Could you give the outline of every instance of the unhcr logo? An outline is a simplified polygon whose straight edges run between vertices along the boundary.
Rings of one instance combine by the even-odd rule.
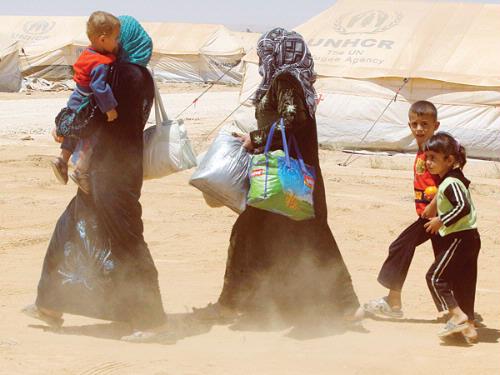
[[[334,28],[338,33],[346,35],[353,34],[359,34],[363,33],[368,34],[372,34],[382,32],[390,29],[399,24],[404,15],[398,12],[387,12],[379,10],[370,10],[357,13],[349,13],[339,16],[334,22]]]
[[[26,22],[23,28],[24,33],[31,35],[39,35],[47,33],[52,30],[55,25],[55,22],[50,22],[45,20],[41,20],[39,21],[34,21]]]

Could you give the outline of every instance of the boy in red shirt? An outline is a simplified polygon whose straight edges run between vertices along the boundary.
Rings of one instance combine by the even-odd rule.
[[[437,208],[434,196],[439,180],[439,176],[433,175],[427,170],[425,154],[423,147],[427,140],[433,136],[440,124],[437,120],[437,109],[433,104],[427,101],[417,101],[410,107],[408,125],[418,145],[418,149],[414,164],[414,183],[415,203],[418,219],[401,233],[397,239],[389,246],[389,253],[379,273],[378,281],[389,290],[388,296],[372,300],[364,305],[365,311],[376,315],[395,318],[399,318],[403,316],[401,296],[401,291],[409,269],[416,247],[430,239],[431,239],[434,252],[436,255],[438,235],[428,233],[424,225],[428,222],[428,218],[436,216]]]
[[[77,86],[68,100],[67,109],[76,112],[84,105],[88,97],[92,94],[101,112],[106,114],[108,123],[114,121],[118,116],[116,109],[117,103],[110,86],[107,82],[107,77],[110,65],[115,62],[116,58],[114,54],[117,50],[120,31],[120,22],[118,18],[106,12],[98,11],[91,14],[87,23],[87,34],[91,44],[81,54],[74,65],[74,80]],[[74,172],[71,177],[85,193],[89,193],[88,170],[92,148],[92,142],[89,136],[80,140],[78,161]],[[55,174],[59,181],[66,185],[68,179],[68,168],[67,164],[78,143],[79,139],[72,137],[58,137],[62,143],[60,156],[51,162]]]

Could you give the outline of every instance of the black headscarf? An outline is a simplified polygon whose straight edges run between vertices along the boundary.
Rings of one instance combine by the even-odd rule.
[[[259,57],[259,73],[263,78],[255,94],[255,101],[260,101],[262,97],[266,94],[274,78],[283,73],[288,73],[294,76],[302,86],[306,103],[311,117],[314,117],[316,106],[315,98],[316,94],[313,84],[316,79],[316,75],[314,71],[314,63],[310,52],[303,37],[299,34],[293,31],[288,31],[282,28],[276,28],[263,34],[260,38],[257,44],[257,53]]]

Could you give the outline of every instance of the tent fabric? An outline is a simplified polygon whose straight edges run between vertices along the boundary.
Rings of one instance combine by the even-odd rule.
[[[243,48],[246,55],[256,50],[256,47],[258,40],[262,34],[253,32],[240,32],[232,31],[232,35],[237,39]],[[244,76],[246,63],[243,58],[236,68],[231,69],[242,77]]]
[[[21,89],[22,79],[19,64],[19,46],[17,42],[9,37],[0,35],[0,92],[16,92]]]
[[[71,67],[82,49],[77,49],[78,45],[83,46],[87,44],[85,30],[86,17],[48,17],[26,16],[0,16],[0,33],[8,35],[20,44],[20,63],[23,76],[30,76],[44,78],[50,80],[71,79]]]
[[[151,64],[159,78],[167,81],[198,82],[215,81],[228,70],[234,68],[221,81],[222,83],[237,84],[241,82],[243,72],[237,68],[245,52],[241,42],[228,29],[221,25],[168,23],[145,23],[141,23],[154,40],[154,53]],[[67,79],[71,77],[71,67],[88,42],[85,31],[86,17],[44,17],[0,16],[0,34],[5,34],[18,41],[21,47],[21,68],[25,76],[33,76],[53,80]]]
[[[398,77],[423,78],[463,84],[482,86],[500,86],[500,67],[498,63],[500,47],[500,6],[495,4],[473,4],[420,1],[370,0],[338,0],[335,5],[294,29],[305,37],[312,52],[318,75],[355,78]],[[245,58],[253,62],[257,62],[256,53]]]
[[[409,104],[418,100],[429,100],[437,105],[442,130],[451,132],[466,147],[469,156],[474,157],[500,160],[500,66],[498,60],[500,25],[500,5],[486,4],[433,3],[420,1],[362,0],[338,0],[334,6],[296,28],[306,39],[314,57],[318,78],[316,84],[318,107],[316,112],[319,141],[323,146],[354,149],[406,151],[414,151],[416,146],[407,125]],[[245,57],[246,71],[240,97],[241,103],[251,96],[262,78],[258,73],[256,56],[252,52]],[[237,116],[240,125],[250,129],[255,126],[251,108],[243,108]],[[405,77],[411,78],[363,142],[361,140],[402,85]]]
[[[150,23],[144,22],[144,26],[154,40],[154,55],[150,64],[153,68],[157,77],[164,81],[177,82],[215,82],[222,76],[221,83],[232,84],[238,84],[242,82],[243,72],[238,66],[245,53],[244,49],[238,39],[234,37],[228,29],[221,25],[200,24],[164,23]]]

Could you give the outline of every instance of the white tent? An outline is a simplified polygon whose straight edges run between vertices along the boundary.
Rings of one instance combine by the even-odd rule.
[[[18,48],[19,49],[17,41],[0,34],[0,92],[16,92],[20,90],[22,81],[20,68]]]
[[[35,17],[13,16],[0,16],[0,33],[8,35],[20,43],[20,54],[21,68],[24,76],[34,76],[52,80],[66,79],[71,78],[71,67],[82,48],[78,49],[77,45],[86,45],[85,26],[86,19],[82,17]]]
[[[241,32],[231,31],[232,35],[237,39],[239,43],[242,47],[244,51],[245,55],[255,50],[258,40],[262,34],[253,32]],[[243,77],[245,73],[246,64],[243,58],[237,66],[231,70],[235,71]]]
[[[245,53],[242,44],[231,33],[228,29],[221,25],[173,23],[142,23],[153,39],[154,45],[154,54],[150,64],[154,69],[156,75],[167,81],[190,82],[214,82],[222,76],[221,83],[238,84],[242,81],[242,72],[238,71],[237,67]]]
[[[491,4],[467,4],[444,2],[372,0],[338,0],[335,5],[295,29],[306,38],[313,55],[318,79],[315,85],[318,95],[317,119],[320,144],[340,148],[405,151],[414,150],[416,146],[407,126],[407,114],[410,102],[424,99],[437,104],[442,129],[451,132],[465,145],[470,156],[492,159],[500,158],[500,50],[500,6]],[[257,70],[257,58],[251,54],[245,58],[248,64],[241,95],[242,102],[254,91],[260,80]],[[360,142],[404,82],[404,78],[410,78],[362,144]],[[238,120],[252,126],[253,117],[247,112],[238,115]]]
[[[143,23],[143,25],[153,38],[154,52],[151,63],[156,75],[168,81],[193,82],[215,81],[227,71],[232,70],[220,81],[224,83],[241,83],[243,73],[236,68],[244,54],[244,50],[239,39],[235,37],[223,25],[163,23]],[[50,17],[0,16],[0,34],[4,34],[19,42],[21,49],[21,63],[23,75],[40,77],[50,80],[71,79],[71,67],[82,50],[88,43],[85,31],[86,17]]]

